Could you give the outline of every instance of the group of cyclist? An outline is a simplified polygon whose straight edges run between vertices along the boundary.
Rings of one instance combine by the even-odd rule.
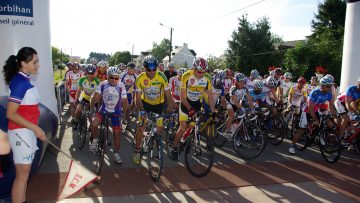
[[[305,77],[299,77],[296,83],[290,82],[293,78],[291,72],[284,72],[280,67],[273,70],[264,79],[255,68],[248,76],[240,72],[233,73],[230,69],[222,70],[214,70],[211,74],[206,60],[200,57],[195,58],[191,69],[181,68],[175,70],[174,63],[169,63],[166,72],[163,64],[159,64],[156,58],[150,55],[145,57],[143,63],[143,70],[137,68],[134,63],[120,64],[111,68],[106,61],[101,61],[97,64],[93,61],[85,67],[84,72],[80,70],[81,66],[70,62],[67,66],[71,69],[66,75],[66,82],[69,95],[72,123],[76,124],[77,120],[85,105],[89,105],[91,116],[91,135],[90,150],[96,150],[98,128],[105,115],[110,117],[114,136],[114,162],[122,163],[119,153],[120,147],[120,138],[122,123],[130,123],[130,112],[138,111],[138,125],[134,141],[135,142],[133,160],[135,164],[141,164],[140,149],[144,134],[146,114],[151,112],[162,116],[165,112],[171,112],[175,110],[179,112],[179,128],[176,133],[172,149],[170,151],[170,158],[177,161],[180,139],[188,127],[188,119],[202,109],[214,118],[220,109],[227,110],[226,130],[222,133],[226,137],[230,137],[235,114],[245,108],[253,112],[256,107],[267,107],[275,118],[280,114],[275,108],[279,103],[288,105],[288,109],[295,107],[301,110],[297,112],[300,116],[299,129],[293,137],[292,143],[289,148],[289,153],[295,154],[295,145],[309,123],[319,126],[319,112],[330,112],[334,117],[336,122],[340,123],[339,134],[341,138],[348,135],[351,130],[349,126],[350,120],[359,115],[360,85],[360,77],[357,85],[348,87],[345,92],[338,95],[334,86],[334,77],[328,74],[321,78],[313,76],[308,85]],[[157,131],[160,135],[164,134],[163,116],[156,119]],[[336,123],[327,123],[331,126]]]

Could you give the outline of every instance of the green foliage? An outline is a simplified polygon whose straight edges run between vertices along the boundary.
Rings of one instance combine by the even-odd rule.
[[[284,62],[285,67],[291,71],[297,72],[296,68],[301,69],[305,64],[309,67],[306,71],[302,71],[306,78],[308,79],[315,74],[315,67],[321,66],[328,70],[328,72],[334,76],[336,82],[339,83],[341,75],[342,54],[343,48],[343,43],[346,8],[346,2],[343,0],[326,0],[318,5],[318,12],[313,20],[311,25],[314,33],[311,35],[307,44],[302,44],[302,46],[306,46],[309,48],[303,47],[297,47],[286,52]]]
[[[160,42],[160,44],[155,43],[157,42],[153,42],[153,47],[151,52],[154,57],[156,57],[160,64],[164,58],[169,55],[170,47],[170,40],[166,39],[164,39]]]
[[[220,69],[222,70],[226,69],[226,61],[223,59],[210,55],[207,59],[208,64],[210,71],[211,72],[212,72],[216,69]]]
[[[126,64],[130,62],[131,60],[131,53],[128,51],[125,51],[121,52],[117,52],[111,56],[109,60],[109,64],[110,66],[114,66],[119,64],[122,63]]]
[[[93,58],[95,58],[97,61],[98,62],[102,60],[108,61],[110,57],[110,55],[109,54],[101,53],[94,52],[90,52],[89,56],[86,62],[86,63],[90,63],[90,59]]]
[[[80,64],[85,64],[86,63],[86,59],[82,58],[80,61]]]
[[[236,31],[233,32],[231,38],[228,42],[229,47],[226,52],[227,60],[226,62],[229,68],[235,71],[240,71],[248,75],[252,69],[258,69],[261,74],[267,73],[268,67],[272,65],[279,66],[281,63],[283,55],[281,52],[277,54],[273,54],[274,48],[273,44],[276,42],[280,42],[283,40],[276,35],[272,34],[270,30],[271,28],[270,23],[266,17],[261,18],[255,23],[250,23],[248,20],[246,15],[243,15],[239,20],[239,25]]]
[[[52,46],[52,60],[53,66],[57,65],[59,69],[60,69],[64,68],[66,63],[70,61],[70,56],[66,54],[62,53],[60,49],[56,47]]]

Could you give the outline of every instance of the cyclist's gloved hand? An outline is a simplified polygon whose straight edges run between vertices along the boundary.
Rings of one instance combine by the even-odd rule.
[[[188,116],[191,117],[195,115],[196,111],[196,109],[195,108],[191,108],[188,113]]]

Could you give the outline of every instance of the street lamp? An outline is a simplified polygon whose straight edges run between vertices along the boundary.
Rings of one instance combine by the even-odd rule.
[[[161,27],[162,26],[167,28],[170,29],[170,44],[169,59],[169,64],[171,62],[171,58],[172,46],[172,33],[174,29],[171,27],[169,27],[161,23],[159,23]]]

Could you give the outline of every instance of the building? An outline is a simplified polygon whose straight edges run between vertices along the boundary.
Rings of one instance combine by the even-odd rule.
[[[287,41],[276,43],[273,44],[273,45],[276,51],[277,50],[283,50],[291,48],[293,48],[297,45],[295,44],[307,42],[307,39],[303,40],[299,40]]]
[[[174,63],[176,68],[183,67],[188,68],[192,66],[193,61],[196,56],[196,52],[193,50],[188,48],[188,46],[185,42],[183,45],[184,46],[175,46],[175,48],[171,53],[172,57],[170,61]],[[169,57],[167,56],[163,59],[162,63],[163,62],[165,66],[169,63]]]
[[[145,52],[141,52],[140,55],[133,59],[133,61],[136,65],[138,67],[143,67],[143,62],[145,57],[151,54],[151,51],[143,51]]]
[[[79,56],[71,56],[70,58],[70,62],[75,62],[80,63],[81,61],[81,57]]]

